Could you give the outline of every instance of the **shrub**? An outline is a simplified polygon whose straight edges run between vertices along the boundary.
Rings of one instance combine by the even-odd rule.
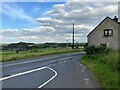
[[[108,53],[109,51],[109,49],[105,46],[101,45],[97,47],[93,46],[86,46],[85,49],[87,55],[91,55],[97,53]]]
[[[118,54],[118,61],[117,68],[120,72],[120,51]]]
[[[94,53],[95,51],[95,46],[86,46],[85,48],[86,54],[90,55]]]

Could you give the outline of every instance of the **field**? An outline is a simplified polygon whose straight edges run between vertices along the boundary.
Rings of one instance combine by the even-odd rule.
[[[95,78],[100,84],[102,88],[106,89],[110,88],[108,89],[113,88],[110,90],[114,89],[112,90],[117,90],[119,85],[118,84],[118,79],[119,81],[118,76],[119,75],[118,72],[119,72],[118,65],[118,59],[119,53],[114,51],[111,51],[107,54],[103,53],[97,54],[91,55],[93,56],[85,55],[83,56],[81,62],[87,66],[90,70]]]
[[[51,54],[65,53],[68,52],[73,52],[82,51],[79,49],[73,51],[72,49],[62,48],[58,48],[54,49],[52,48],[50,49],[45,49],[31,50],[19,51],[19,53],[15,53],[17,52],[13,50],[5,50],[0,53],[0,57],[2,57],[2,59],[0,59],[1,62],[3,62],[17,60],[29,58],[37,57]]]

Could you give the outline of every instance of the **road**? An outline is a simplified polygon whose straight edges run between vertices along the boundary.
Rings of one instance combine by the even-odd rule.
[[[1,83],[2,81],[2,87],[5,88],[99,88],[99,86],[92,76],[88,69],[84,65],[80,63],[80,59],[84,52],[79,52],[75,53],[71,53],[57,54],[44,56],[37,58],[33,58],[24,60],[20,60],[16,61],[6,62],[2,64],[2,76],[3,76],[0,80]]]

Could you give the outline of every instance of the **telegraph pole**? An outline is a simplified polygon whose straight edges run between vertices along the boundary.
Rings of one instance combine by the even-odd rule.
[[[72,48],[74,51],[74,21],[73,24],[73,39]]]
[[[66,46],[68,49],[68,40],[66,38]]]

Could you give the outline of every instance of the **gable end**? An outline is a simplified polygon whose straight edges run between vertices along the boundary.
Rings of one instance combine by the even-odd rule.
[[[107,18],[115,22],[114,20],[107,16],[107,17],[100,22],[88,35],[87,34],[87,38],[94,30],[96,30],[97,27],[101,25],[101,23],[103,23]],[[119,23],[117,22],[115,23],[119,25]]]

